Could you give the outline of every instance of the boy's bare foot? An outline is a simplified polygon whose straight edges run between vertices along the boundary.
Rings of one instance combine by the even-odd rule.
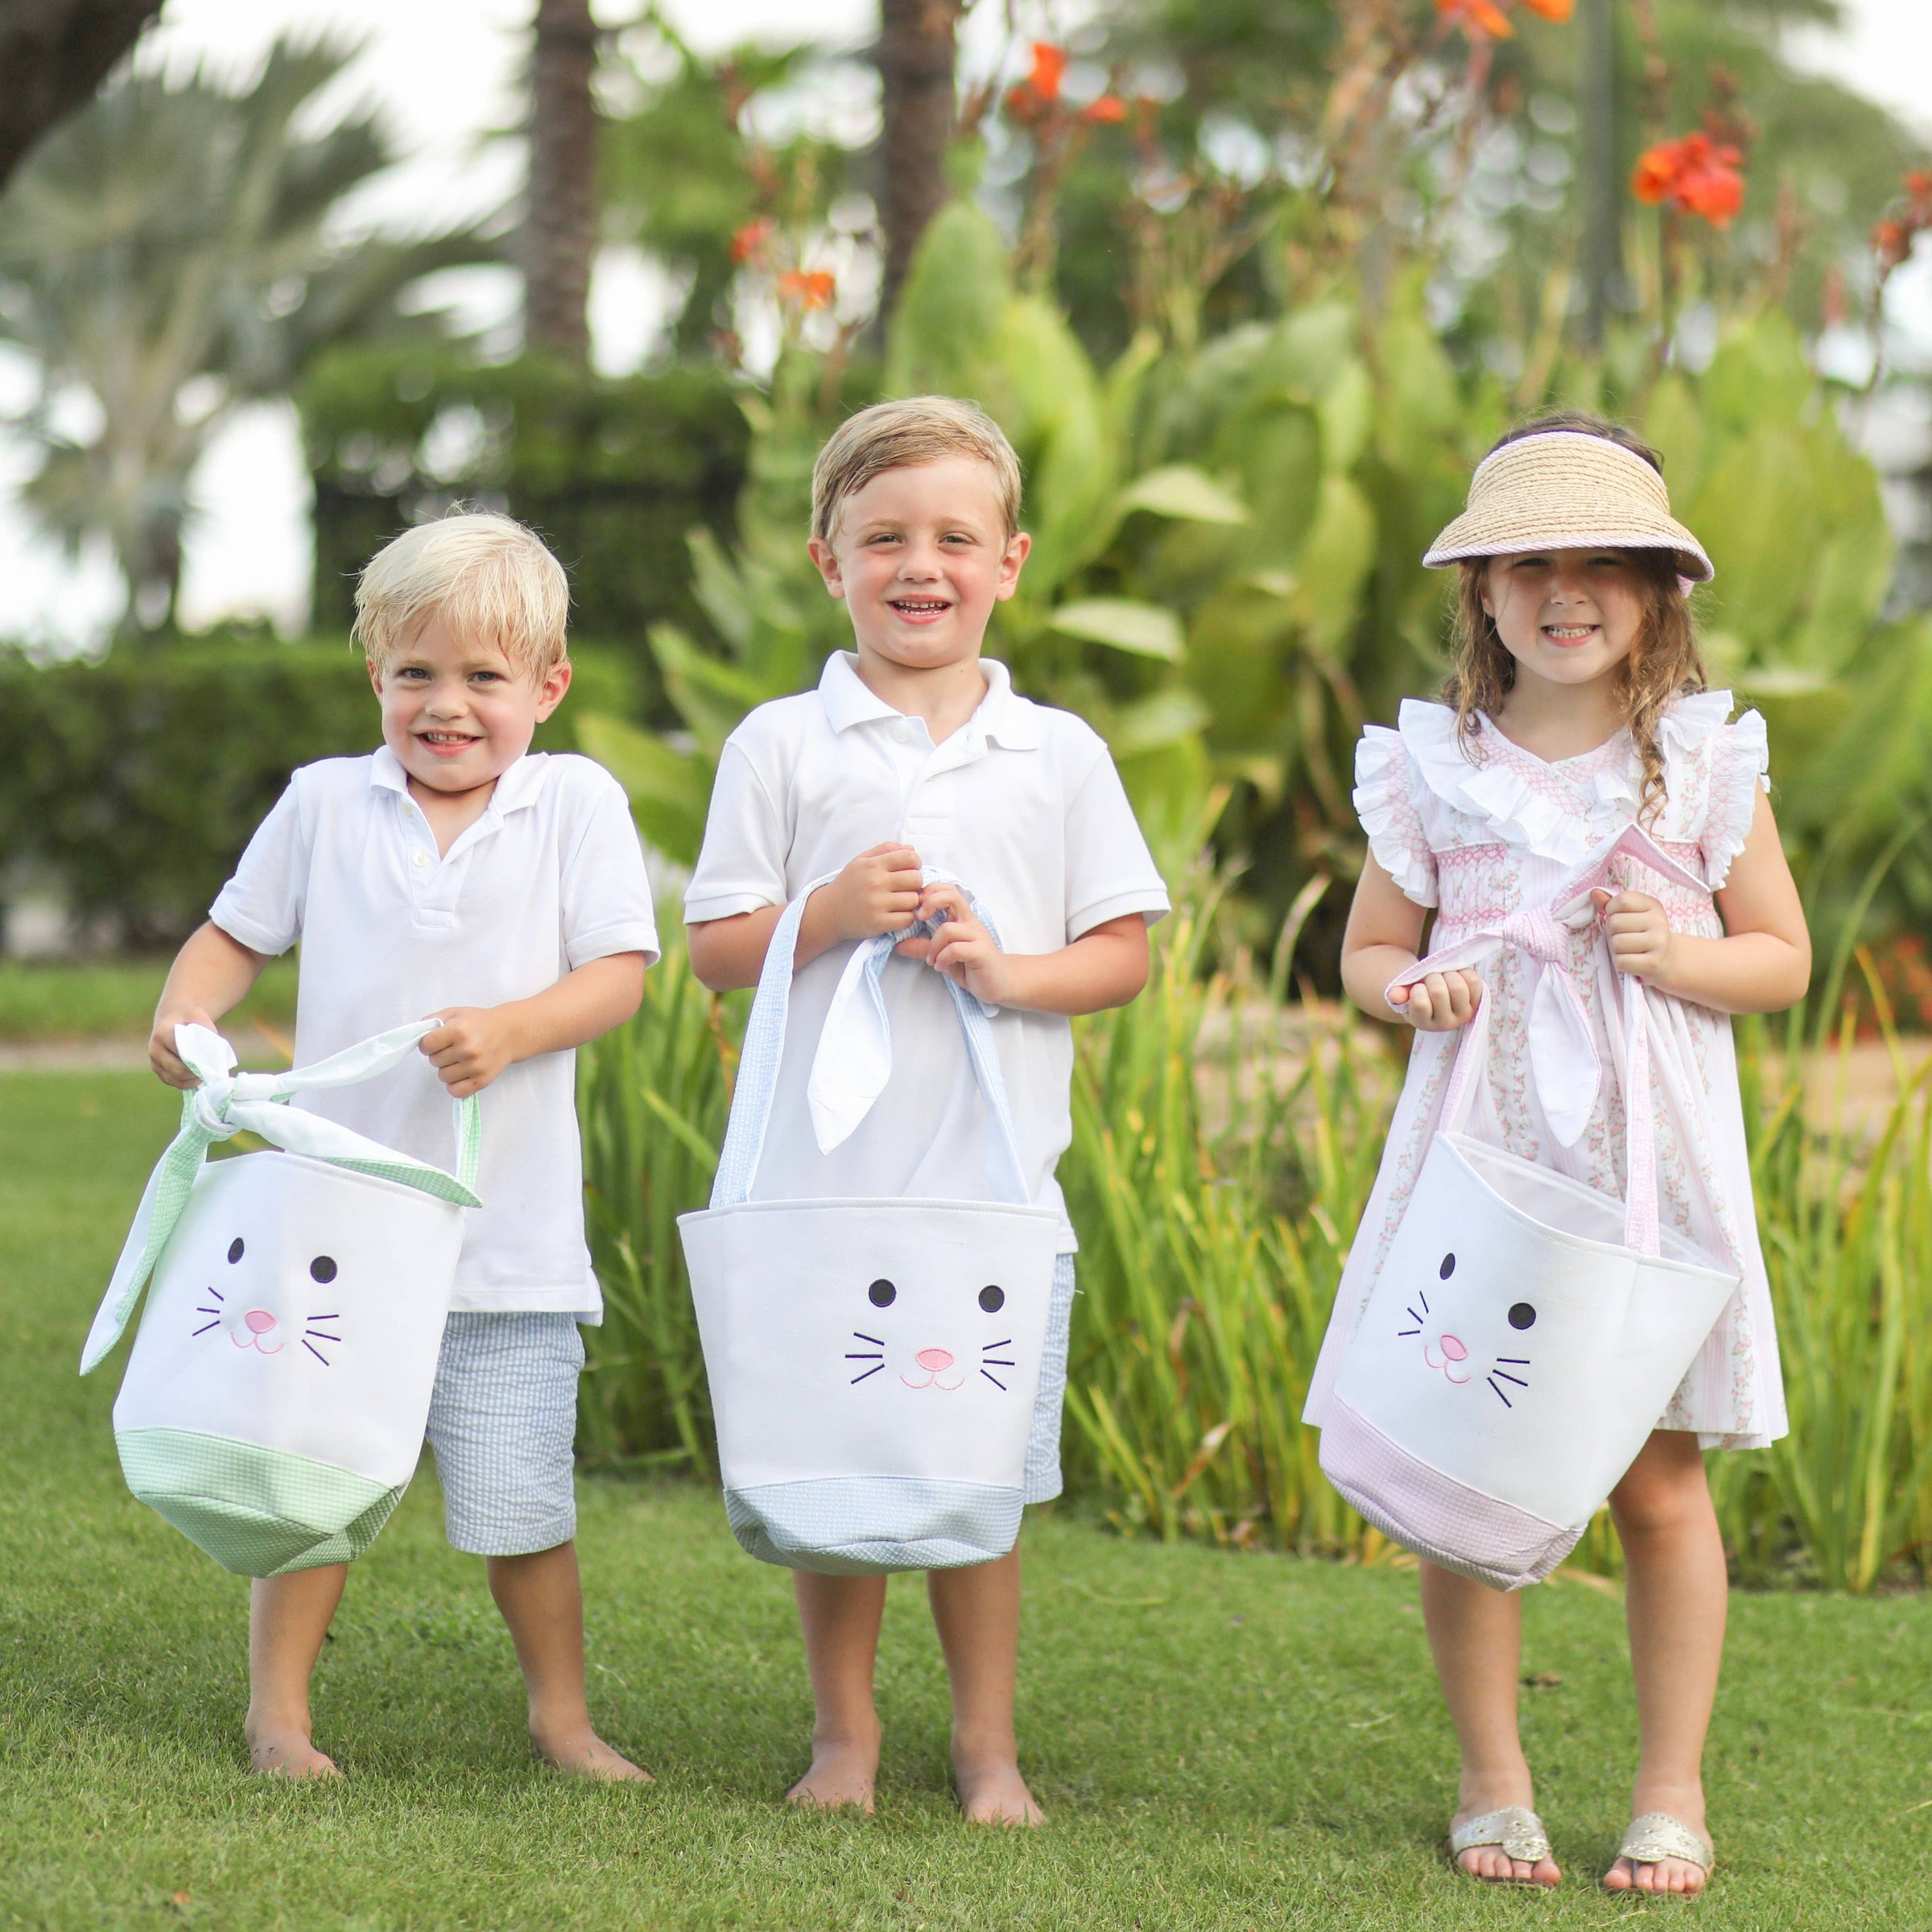
[[[1688,1860],[1668,1857],[1639,1863],[1620,1855],[1604,1876],[1602,1885],[1611,1892],[1694,1896],[1706,1889],[1709,1872]],[[1666,1794],[1648,1790],[1634,1806],[1638,1816],[1660,1810],[1708,1840],[1702,1793],[1674,1788]]]
[[[1534,1860],[1512,1858],[1500,1843],[1471,1847],[1457,1854],[1455,1862],[1463,1871],[1477,1879],[1498,1884],[1531,1884],[1546,1889],[1561,1883],[1561,1869],[1550,1856]],[[1451,1819],[1451,1832],[1491,1812],[1516,1804],[1529,1809],[1530,1793],[1510,1791],[1472,1802],[1465,1799]]]
[[[786,1793],[786,1802],[807,1808],[828,1810],[853,1806],[869,1816],[874,1811],[874,1787],[881,1740],[876,1735],[869,1740],[814,1740],[812,1761],[807,1772]]]
[[[1043,1824],[1045,1814],[1023,1779],[1014,1757],[1008,1753],[968,1758],[956,1752],[954,1766],[956,1790],[965,1820],[976,1823],[1031,1827]]]
[[[313,1746],[308,1728],[293,1726],[256,1726],[251,1723],[246,1728],[252,1771],[260,1774],[301,1779],[336,1779],[343,1775],[330,1757]]]
[[[544,1763],[563,1774],[608,1781],[656,1781],[646,1770],[632,1762],[601,1738],[593,1730],[548,1736],[531,1733],[531,1750]]]

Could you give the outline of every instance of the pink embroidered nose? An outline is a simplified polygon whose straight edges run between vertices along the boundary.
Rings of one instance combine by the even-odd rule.
[[[275,1319],[266,1311],[256,1309],[247,1311],[244,1318],[246,1324],[250,1330],[258,1335],[265,1334],[276,1325]]]
[[[1468,1350],[1460,1340],[1451,1334],[1445,1333],[1441,1339],[1441,1348],[1445,1356],[1450,1360],[1461,1362],[1468,1358]]]
[[[955,1357],[952,1352],[943,1348],[933,1348],[919,1351],[915,1357],[919,1367],[935,1374],[952,1365]]]

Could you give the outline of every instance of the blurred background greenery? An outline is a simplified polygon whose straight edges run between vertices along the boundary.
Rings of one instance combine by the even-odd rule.
[[[1053,17],[1009,7],[990,61],[960,58],[968,0],[881,0],[876,126],[848,143],[776,111],[850,60],[811,43],[700,55],[655,6],[593,21],[588,0],[541,0],[529,43],[527,186],[502,214],[423,235],[345,240],[339,210],[394,154],[376,118],[315,114],[346,49],[286,42],[245,82],[122,64],[80,84],[0,187],[0,329],[40,372],[25,502],[51,543],[110,544],[127,590],[112,641],[84,662],[0,651],[0,894],[56,907],[67,945],[159,948],[190,927],[293,764],[372,742],[374,715],[345,636],[352,574],[385,535],[461,501],[505,507],[544,530],[572,568],[580,683],[548,742],[598,757],[622,779],[668,889],[694,857],[717,751],[747,708],[809,683],[842,629],[802,549],[811,457],[840,415],[874,398],[939,387],[981,400],[1022,452],[1034,554],[989,643],[1030,693],[1081,712],[1107,736],[1180,898],[1147,999],[1084,1026],[1070,1187],[1088,1242],[1071,1409],[1075,1484],[1126,1525],[1373,1556],[1380,1547],[1324,1487],[1294,1416],[1399,1070],[1326,1003],[1362,843],[1348,799],[1356,737],[1441,678],[1444,585],[1418,559],[1501,428],[1547,405],[1596,407],[1637,426],[1664,452],[1674,503],[1718,564],[1698,604],[1714,678],[1768,716],[1778,815],[1819,943],[1819,986],[1788,1029],[1745,1028],[1766,1228],[1784,1320],[1810,1340],[1789,1449],[1726,1463],[1726,1529],[1741,1569],[1868,1587],[1932,1551],[1932,1233],[1916,1031],[1932,1026],[1932,563],[1917,534],[1926,480],[1880,476],[1872,426],[1925,393],[1885,315],[1888,287],[1932,226],[1932,175],[1910,130],[1787,56],[1790,30],[1835,20],[1832,0],[1113,0]],[[599,1459],[708,1466],[708,1418],[671,1218],[703,1197],[729,1089],[738,1011],[699,990],[673,945],[637,1023],[584,1057],[593,1222],[613,1319],[595,1340],[584,1441]],[[228,413],[265,394],[294,398],[315,490],[314,637],[180,634],[178,596],[195,467]],[[653,359],[623,377],[592,367],[585,303],[599,248],[638,250],[680,293]],[[419,299],[427,275],[493,261],[523,275],[521,341],[477,335]],[[1856,1053],[1884,1057],[1887,1092],[1870,1118],[1826,1091]],[[92,5],[134,35],[153,6]]]

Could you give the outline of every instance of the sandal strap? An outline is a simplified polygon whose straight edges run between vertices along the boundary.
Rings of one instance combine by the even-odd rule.
[[[1534,1812],[1521,1806],[1506,1806],[1479,1817],[1451,1831],[1449,1839],[1452,1856],[1478,1847],[1497,1845],[1512,1859],[1535,1863],[1551,1856],[1551,1846],[1542,1822]]]
[[[1637,1864],[1654,1864],[1666,1859],[1674,1859],[1694,1864],[1707,1873],[1715,1862],[1714,1849],[1709,1839],[1670,1814],[1657,1810],[1634,1818],[1619,1847],[1618,1856]]]

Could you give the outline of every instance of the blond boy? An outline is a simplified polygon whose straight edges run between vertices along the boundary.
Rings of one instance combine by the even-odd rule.
[[[361,576],[355,630],[380,706],[383,745],[371,756],[327,760],[297,770],[169,975],[149,1046],[154,1070],[171,1086],[195,1084],[173,1047],[178,1023],[213,1025],[242,998],[267,960],[301,942],[295,1059],[310,1063],[383,1029],[433,1016],[419,1061],[365,1085],[298,1101],[419,1158],[448,1164],[450,1098],[482,1093],[481,1208],[470,1212],[428,1424],[454,1546],[482,1555],[525,1677],[533,1748],[559,1769],[610,1779],[647,1776],[597,1736],[586,1707],[572,1468],[580,1323],[601,1319],[584,1235],[572,1051],[630,1017],[658,946],[641,851],[622,792],[588,759],[529,753],[532,733],[569,688],[564,572],[534,534],[504,516],[458,514],[410,530],[377,554]],[[335,1776],[336,1765],[312,1743],[308,1682],[347,1576],[335,1564],[256,1582],[252,1591],[247,1740],[256,1770],[297,1777]]]
[[[830,593],[848,606],[856,650],[832,654],[816,690],[759,707],[726,743],[686,910],[693,968],[714,989],[755,985],[782,906],[814,879],[838,874],[810,897],[803,919],[790,1023],[795,1037],[814,1040],[852,946],[945,911],[941,934],[898,947],[932,970],[885,976],[895,1064],[891,1085],[832,1154],[820,1154],[808,1123],[807,1054],[785,1053],[753,1198],[914,1195],[980,1199],[986,1191],[982,1124],[943,973],[1000,1009],[993,1026],[1034,1203],[1061,1208],[1062,1250],[1024,1491],[1030,1502],[1059,1493],[1059,1439],[1075,1244],[1053,1173],[1070,1137],[1071,1015],[1126,1003],[1142,989],[1149,968],[1148,926],[1169,903],[1104,743],[1084,722],[1019,697],[1004,666],[980,654],[994,605],[1012,597],[1030,544],[1018,526],[1022,478],[1014,454],[997,426],[970,403],[925,396],[861,411],[831,438],[816,463],[810,551]],[[977,1822],[1035,1823],[1042,1814],[1018,1767],[1013,1711],[1021,1587],[1018,1550],[995,1563],[928,1573],[929,1596],[952,1685],[954,1779],[965,1816]],[[816,1709],[811,1763],[789,1795],[803,1804],[871,1807],[881,1731],[871,1693],[886,1579],[794,1573]],[[958,886],[922,884],[927,866],[966,881],[1001,931],[997,945]]]

